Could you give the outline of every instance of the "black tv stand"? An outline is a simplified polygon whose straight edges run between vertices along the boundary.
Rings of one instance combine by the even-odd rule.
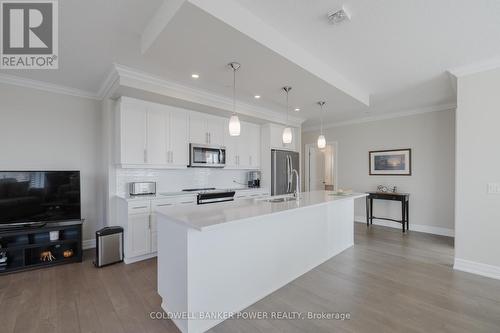
[[[82,261],[82,226],[83,220],[77,220],[75,221],[53,222],[40,226],[36,226],[11,229],[0,229],[0,259],[2,252],[6,253],[7,259],[6,264],[0,261],[0,275],[20,271],[40,268],[69,263]],[[49,234],[52,231],[59,231],[59,239],[51,242]],[[43,258],[42,253],[50,250],[53,258]]]

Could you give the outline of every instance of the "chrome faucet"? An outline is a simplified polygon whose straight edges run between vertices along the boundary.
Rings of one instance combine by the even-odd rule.
[[[293,196],[297,199],[299,199],[301,189],[300,188],[300,182],[299,175],[296,169],[292,169],[291,174],[295,173],[296,183],[296,187],[294,191]]]

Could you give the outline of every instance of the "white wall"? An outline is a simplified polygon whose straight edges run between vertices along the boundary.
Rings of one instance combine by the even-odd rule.
[[[85,219],[83,240],[94,239],[94,232],[103,223],[102,206],[103,193],[97,185],[102,179],[100,164],[100,139],[101,135],[100,120],[100,105],[97,101],[15,86],[0,84],[0,170],[81,170],[82,215]]]
[[[500,279],[500,194],[487,194],[487,184],[491,182],[500,183],[500,132],[498,128],[500,121],[500,69],[497,69],[458,78],[457,139],[457,155],[456,164],[457,168],[456,187],[456,235],[455,252],[456,264],[477,263],[474,267],[483,270],[496,271],[496,277]]]
[[[350,188],[360,192],[375,190],[378,184],[396,185],[399,191],[410,193],[410,229],[441,234],[453,235],[454,225],[454,138],[455,112],[450,110],[415,115],[330,128],[324,130],[327,142],[338,141],[338,187],[343,188]],[[412,176],[369,176],[368,152],[372,150],[398,149],[401,148],[412,148]],[[377,200],[374,205],[374,215],[401,219],[400,203]],[[365,204],[363,200],[357,200],[355,210],[356,219],[365,219]],[[303,144],[316,143],[318,131],[303,133],[302,140]],[[397,223],[392,225],[400,227]]]

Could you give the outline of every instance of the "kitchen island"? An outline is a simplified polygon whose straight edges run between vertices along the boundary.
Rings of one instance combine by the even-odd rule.
[[[353,245],[354,200],[366,196],[365,194],[335,195],[327,190],[300,193],[300,199],[271,197],[265,200],[242,200],[205,205],[161,208],[157,210],[158,232],[158,291],[162,299],[162,307],[182,332],[203,332],[249,306]]]

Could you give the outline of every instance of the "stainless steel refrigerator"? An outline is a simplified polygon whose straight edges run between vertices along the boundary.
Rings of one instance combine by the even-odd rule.
[[[296,180],[292,170],[295,169],[300,176],[300,166],[299,153],[295,152],[273,149],[271,152],[271,194],[274,195],[293,193],[297,187]]]

